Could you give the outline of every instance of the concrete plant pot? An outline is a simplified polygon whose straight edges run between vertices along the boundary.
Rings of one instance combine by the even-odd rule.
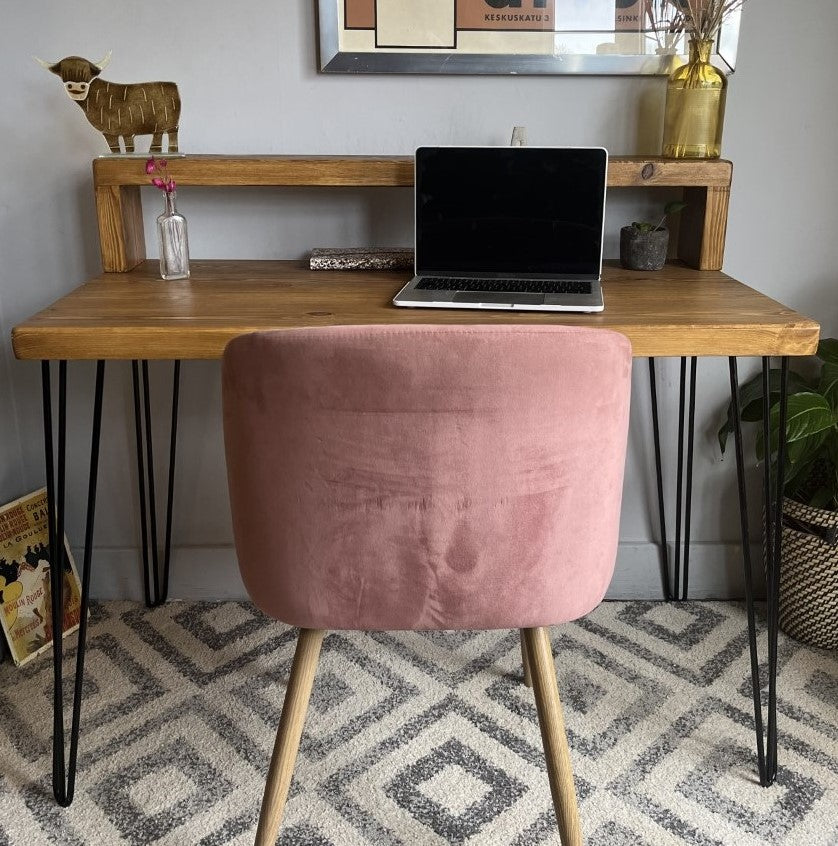
[[[669,238],[669,231],[665,228],[645,232],[632,225],[621,227],[620,238],[620,258],[623,268],[641,271],[653,271],[660,270],[664,265],[667,257]]]

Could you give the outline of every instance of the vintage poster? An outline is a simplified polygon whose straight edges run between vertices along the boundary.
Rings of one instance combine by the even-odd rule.
[[[318,0],[322,71],[358,73],[668,73],[671,65],[666,56],[685,53],[687,44],[678,22],[682,0]],[[732,13],[719,39],[719,51],[733,59],[738,33],[738,10]]]
[[[549,50],[556,21],[555,5],[557,0],[411,0],[344,0],[342,12],[346,47],[352,48],[410,50],[482,51],[485,45],[493,43],[507,52],[527,52],[536,44],[540,51]],[[613,6],[607,28],[613,27]],[[533,32],[542,34],[536,41],[532,37]]]
[[[48,511],[46,489],[41,489],[0,508],[0,620],[14,663],[19,666],[49,648],[52,642],[52,612],[48,531]],[[63,629],[65,634],[75,630],[80,622],[81,589],[79,579],[65,538],[63,602]]]

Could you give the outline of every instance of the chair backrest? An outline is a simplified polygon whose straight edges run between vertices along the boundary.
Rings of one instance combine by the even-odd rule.
[[[612,577],[616,553],[628,423],[631,351],[627,338],[606,330],[553,326],[396,326],[382,325],[259,332],[234,339],[226,348],[223,364],[224,433],[235,541],[243,580],[254,602],[268,614],[297,627],[321,629],[473,629],[533,627],[564,622],[586,614],[600,601]]]

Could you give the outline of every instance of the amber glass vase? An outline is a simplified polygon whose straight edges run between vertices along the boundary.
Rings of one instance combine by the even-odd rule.
[[[663,139],[663,155],[678,158],[716,158],[720,157],[726,96],[727,80],[724,74],[709,62],[713,41],[689,39],[689,63],[676,69],[668,78]]]

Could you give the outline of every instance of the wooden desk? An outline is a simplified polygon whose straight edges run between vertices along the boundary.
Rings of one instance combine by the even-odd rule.
[[[649,274],[623,270],[611,261],[605,268],[603,286],[606,310],[599,314],[567,314],[528,312],[395,308],[390,300],[411,274],[404,272],[359,272],[309,271],[304,262],[270,261],[193,261],[191,279],[181,282],[161,282],[156,262],[146,261],[127,273],[102,274],[13,329],[14,354],[20,359],[219,359],[228,340],[249,331],[312,326],[395,323],[509,323],[585,325],[617,330],[631,339],[635,356],[781,356],[813,354],[817,348],[819,325],[718,271],[699,271],[680,265],[669,265],[662,271]]]
[[[83,671],[105,360],[132,360],[143,559],[147,605],[163,603],[167,590],[180,359],[219,359],[228,340],[248,331],[309,326],[394,323],[553,323],[611,328],[630,337],[635,355],[649,358],[664,572],[668,575],[654,364],[655,356],[681,356],[675,592],[678,596],[683,441],[687,357],[692,357],[686,479],[684,593],[686,587],[695,392],[695,356],[729,356],[731,396],[738,403],[737,356],[761,356],[766,373],[770,356],[781,356],[785,374],[789,357],[814,353],[818,342],[819,325],[722,273],[732,168],[730,162],[611,156],[608,188],[680,187],[688,204],[681,216],[678,255],[683,262],[649,274],[624,271],[609,262],[604,271],[605,312],[586,315],[395,308],[390,300],[408,277],[408,273],[310,272],[302,262],[194,261],[188,282],[161,282],[157,264],[146,260],[140,187],[148,184],[142,161],[122,156],[96,159],[93,170],[102,263],[106,271],[13,329],[13,345],[17,358],[42,361],[47,492],[55,507],[50,520],[51,560],[59,560],[58,538],[63,538],[66,441],[66,361],[97,359],[83,572],[82,621],[79,638],[69,764],[65,768],[61,638],[55,648],[53,791],[60,805],[72,802]],[[412,158],[387,156],[169,156],[169,173],[182,186],[327,186],[336,187],[412,186]],[[758,763],[761,784],[772,784],[776,774],[776,686],[780,531],[766,548],[769,688],[767,736],[763,731],[741,436],[737,414],[735,432]],[[175,359],[166,522],[162,577],[159,573],[147,359]],[[783,485],[766,480],[769,525],[779,525]],[[50,362],[59,359],[57,450],[54,444]],[[60,630],[61,568],[53,568],[53,629]],[[779,404],[786,408],[785,388]]]

